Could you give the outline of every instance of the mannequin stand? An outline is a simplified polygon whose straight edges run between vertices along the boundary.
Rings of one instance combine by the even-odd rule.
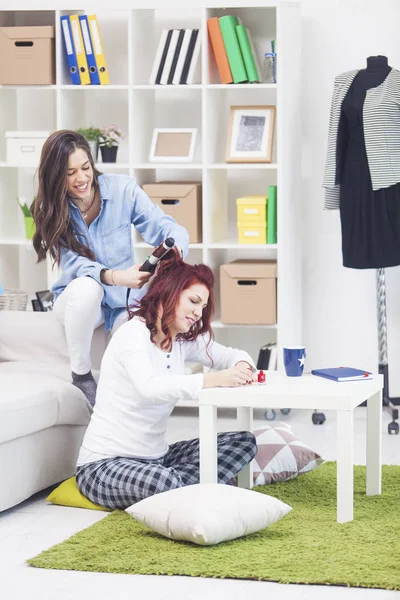
[[[386,301],[386,292],[385,269],[380,267],[376,272],[377,315],[378,325],[378,342],[379,364],[379,373],[383,375],[384,379],[383,396],[383,407],[391,411],[392,421],[388,425],[388,434],[399,434],[399,425],[396,421],[398,420],[398,410],[395,405],[400,404],[400,398],[390,398],[389,393],[389,371],[387,349],[387,324]]]

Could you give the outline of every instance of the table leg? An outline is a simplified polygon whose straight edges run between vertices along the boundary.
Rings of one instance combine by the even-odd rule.
[[[349,411],[338,410],[337,413],[337,522],[342,523],[353,520],[353,504],[354,482],[353,447],[353,410]]]
[[[218,483],[217,458],[217,409],[215,406],[203,405],[199,405],[199,441],[200,463],[200,483]]]
[[[381,494],[382,453],[382,391],[379,391],[367,400],[367,437],[366,460],[366,495],[372,495]]]
[[[253,422],[253,409],[250,407],[237,407],[237,431],[251,431]],[[243,469],[238,474],[238,487],[249,489],[253,488],[253,473],[252,464],[250,463]]]

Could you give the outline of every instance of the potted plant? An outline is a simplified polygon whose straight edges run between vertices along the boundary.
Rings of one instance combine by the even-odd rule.
[[[106,128],[101,128],[101,134],[99,140],[102,157],[103,162],[116,162],[116,158],[117,154],[118,146],[121,140],[124,139],[125,135],[117,126],[112,124]]]
[[[31,211],[26,203],[23,199],[17,198],[18,203],[21,209],[24,216],[24,220],[26,236],[26,239],[32,240],[35,233],[35,225],[33,217]]]
[[[97,162],[98,158],[99,140],[102,133],[100,129],[92,126],[88,128],[80,128],[76,131],[84,137],[87,141],[89,145],[90,149],[94,162]]]

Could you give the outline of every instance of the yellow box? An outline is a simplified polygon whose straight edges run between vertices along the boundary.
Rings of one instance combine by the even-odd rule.
[[[259,221],[242,221],[238,223],[238,236],[240,244],[267,244],[267,225],[266,221],[261,222]]]
[[[267,218],[267,196],[254,195],[236,199],[237,209],[237,223],[247,221],[256,222],[266,222]]]

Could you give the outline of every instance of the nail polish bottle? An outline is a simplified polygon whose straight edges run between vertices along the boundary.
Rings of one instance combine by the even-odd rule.
[[[260,370],[257,377],[258,379],[258,383],[262,383],[262,384],[266,383],[266,378],[265,374],[263,370]]]

